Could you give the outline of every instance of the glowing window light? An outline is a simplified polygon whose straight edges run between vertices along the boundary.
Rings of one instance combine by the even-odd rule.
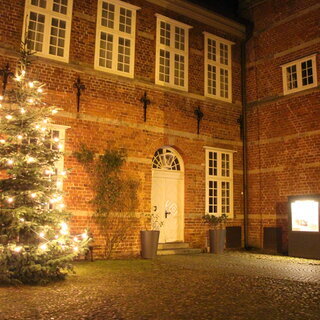
[[[319,202],[312,200],[298,200],[291,203],[292,223],[292,231],[302,231],[315,232],[319,232]]]

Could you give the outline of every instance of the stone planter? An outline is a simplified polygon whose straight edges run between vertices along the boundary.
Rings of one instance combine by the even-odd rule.
[[[210,249],[210,253],[213,253],[218,254],[223,253],[225,247],[226,237],[226,229],[217,229],[215,230],[209,230],[209,237]]]
[[[160,231],[156,230],[149,230],[151,231],[143,230],[145,231],[140,231],[141,245],[141,257],[145,259],[152,259],[156,257],[157,253],[159,237]]]

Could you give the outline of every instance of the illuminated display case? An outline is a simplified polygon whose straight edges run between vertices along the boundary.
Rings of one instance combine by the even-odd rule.
[[[289,214],[289,224],[288,247],[288,251],[289,255],[298,257],[320,259],[320,233],[319,226],[320,218],[319,209],[320,195],[303,195],[299,196],[289,196],[289,203],[290,207]]]

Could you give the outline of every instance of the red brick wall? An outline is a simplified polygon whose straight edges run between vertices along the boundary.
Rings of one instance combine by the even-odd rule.
[[[205,25],[158,6],[152,5],[146,1],[134,0],[130,2],[141,7],[137,14],[137,26],[135,64],[135,78],[131,79],[93,70],[94,56],[97,0],[74,0],[70,49],[70,63],[62,63],[34,56],[28,76],[33,80],[38,80],[46,83],[47,94],[45,100],[62,108],[62,112],[54,119],[55,123],[70,126],[66,134],[65,168],[73,169],[64,183],[64,189],[67,208],[75,215],[72,220],[72,229],[77,233],[87,226],[93,231],[96,243],[101,245],[101,238],[87,214],[93,211],[89,202],[93,195],[90,188],[91,178],[83,167],[75,159],[73,152],[78,150],[81,143],[85,143],[98,153],[102,153],[107,147],[127,149],[129,159],[125,168],[127,173],[139,181],[139,205],[138,212],[149,212],[151,208],[151,160],[155,151],[165,145],[170,145],[179,150],[185,165],[185,239],[194,247],[204,247],[206,243],[205,232],[207,228],[200,220],[205,211],[205,174],[204,170],[205,158],[204,145],[235,150],[234,163],[234,207],[235,219],[230,221],[230,225],[242,225],[242,150],[237,121],[241,112],[240,59],[240,40],[224,32]],[[155,61],[156,18],[154,13],[159,13],[188,24],[194,27],[190,30],[189,71],[189,94],[154,85]],[[204,97],[204,48],[203,31],[207,31],[236,42],[233,48],[233,92],[232,103],[223,103],[216,100]],[[9,62],[14,71],[21,39],[24,10],[24,0],[16,0],[0,7],[0,62],[0,67]],[[138,254],[140,249],[139,231],[142,227],[139,218],[132,221],[132,232],[116,250],[117,254]],[[81,97],[81,113],[76,115],[76,94],[73,84],[79,75],[86,88]],[[151,101],[147,113],[147,122],[143,123],[143,110],[140,99],[146,90]],[[200,135],[196,135],[197,125],[194,111],[199,105],[204,114]]]
[[[285,249],[287,244],[288,195],[311,194],[320,193],[320,153],[319,149],[320,119],[320,99],[319,87],[283,96],[281,65],[318,52],[320,48],[319,35],[320,6],[318,1],[275,1],[267,0],[247,10],[246,14],[254,23],[253,35],[247,44],[248,147],[249,185],[249,245],[262,247],[263,241],[263,228],[270,226],[279,226],[283,228],[283,239]],[[318,53],[317,58],[318,84],[320,80],[319,74],[320,57]]]

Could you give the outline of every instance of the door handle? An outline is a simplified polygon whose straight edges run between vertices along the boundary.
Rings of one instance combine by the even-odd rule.
[[[167,215],[171,214],[171,212],[165,211],[165,218],[167,218]]]

